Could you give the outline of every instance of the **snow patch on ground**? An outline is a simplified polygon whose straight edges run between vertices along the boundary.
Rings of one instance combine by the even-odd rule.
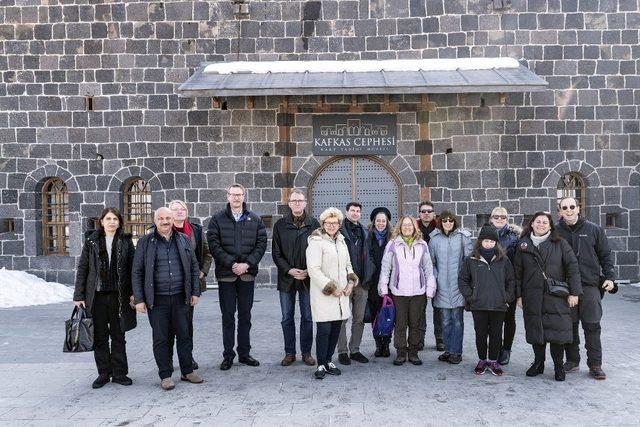
[[[22,271],[10,270],[3,268],[0,271],[0,308],[28,306],[38,305],[62,302],[71,302],[73,297],[73,288],[60,283],[48,282],[34,275]]]

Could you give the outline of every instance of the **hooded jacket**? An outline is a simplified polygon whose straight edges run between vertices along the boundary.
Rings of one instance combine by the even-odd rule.
[[[471,254],[472,250],[472,246],[471,235],[469,231],[460,229],[454,229],[448,237],[437,228],[431,234],[431,238],[429,244],[429,248],[433,264],[434,274],[437,284],[437,291],[433,301],[434,307],[452,309],[450,308],[465,307],[465,300],[459,289],[458,282],[458,273],[463,260],[467,256]]]
[[[425,295],[431,299],[436,293],[436,285],[433,273],[433,268],[428,246],[423,239],[415,240],[410,248],[401,236],[397,236],[387,244],[382,261],[378,289],[380,295],[392,294],[396,296],[406,296]]]
[[[458,276],[459,289],[466,301],[471,311],[506,311],[509,303],[515,299],[515,278],[513,268],[507,256],[494,256],[489,264],[483,257],[476,258],[472,255],[464,260]]]

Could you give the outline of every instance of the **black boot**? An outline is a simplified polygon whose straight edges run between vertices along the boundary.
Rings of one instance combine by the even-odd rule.
[[[383,351],[382,352],[383,345],[378,338],[375,342],[376,344],[376,349],[374,355],[376,357],[382,357]]]
[[[533,377],[543,373],[544,371],[544,360],[541,361],[535,360],[534,361],[530,367],[526,372],[526,376]]]
[[[391,344],[387,343],[384,343],[382,346],[382,357],[390,357],[390,352],[389,345]]]
[[[564,363],[554,364],[555,377],[555,381],[565,381],[565,372],[563,364]]]

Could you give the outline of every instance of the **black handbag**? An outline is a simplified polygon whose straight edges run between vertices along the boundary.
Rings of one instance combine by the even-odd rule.
[[[65,339],[63,347],[63,352],[86,352],[93,351],[94,343],[94,334],[93,319],[87,316],[86,309],[83,307],[74,307],[71,318],[65,321]]]
[[[570,290],[569,285],[565,282],[551,278],[547,276],[544,268],[540,264],[537,257],[533,256],[542,272],[542,274],[545,280],[545,289],[548,294],[553,296],[560,297],[568,297],[570,294]]]

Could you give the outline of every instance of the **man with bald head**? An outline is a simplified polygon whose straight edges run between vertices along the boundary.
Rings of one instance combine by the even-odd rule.
[[[190,307],[197,304],[200,296],[199,267],[197,259],[186,236],[173,230],[173,212],[164,206],[156,210],[154,217],[155,228],[138,241],[132,268],[132,284],[137,312],[148,314],[153,336],[153,350],[161,381],[161,387],[165,390],[172,390],[175,386],[171,378],[173,370],[169,353],[169,340],[174,338],[169,333],[171,324],[176,337],[177,350],[181,373],[181,380],[193,383],[202,383],[202,379],[193,371],[192,342],[189,331]]]
[[[618,290],[614,282],[614,266],[606,235],[601,227],[585,219],[580,213],[580,208],[576,200],[571,197],[565,197],[560,200],[558,207],[560,219],[556,230],[571,246],[576,256],[579,265],[583,294],[580,298],[578,305],[572,308],[573,328],[573,343],[565,345],[566,358],[565,367],[565,372],[571,372],[579,369],[580,358],[579,349],[579,322],[581,322],[585,337],[585,344],[589,374],[597,380],[604,380],[606,376],[602,368],[601,327],[602,308],[601,299],[605,291],[614,293]]]

